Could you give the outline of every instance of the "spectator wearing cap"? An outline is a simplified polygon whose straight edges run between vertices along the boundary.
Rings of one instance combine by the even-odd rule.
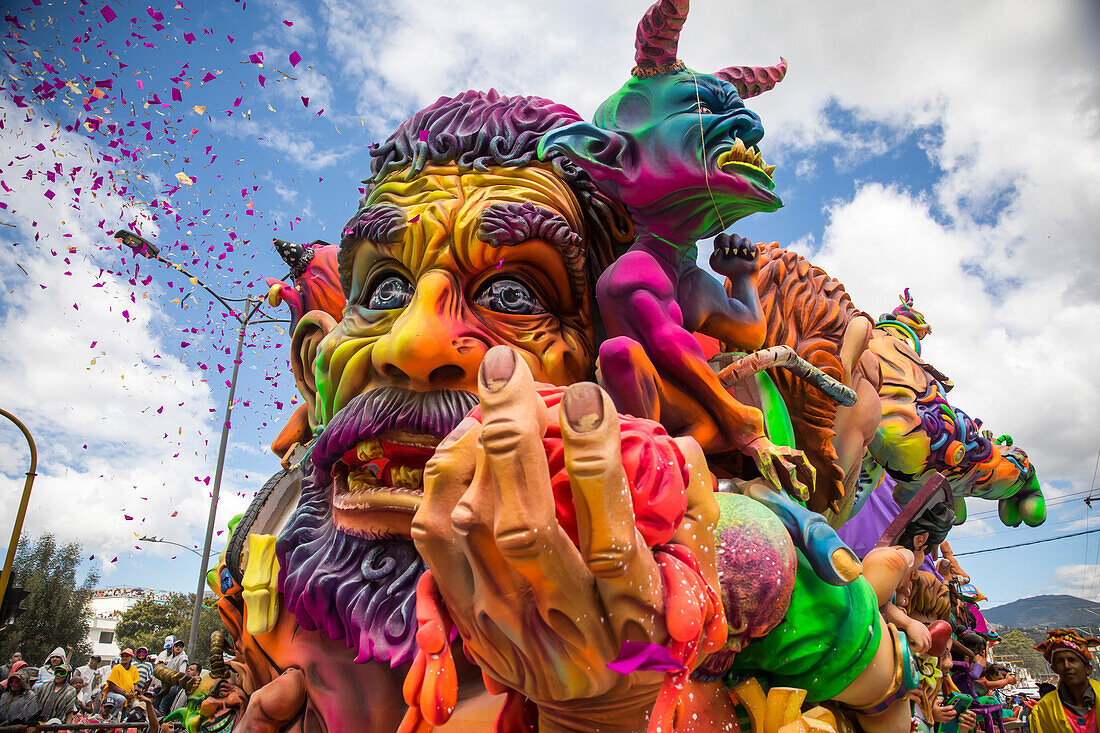
[[[70,723],[77,706],[77,689],[70,684],[71,668],[68,664],[62,663],[53,668],[53,680],[41,682],[35,691],[41,711],[40,720],[56,720],[62,723]]]
[[[154,658],[150,656],[149,651],[147,647],[142,646],[137,648],[135,652],[134,665],[139,670],[139,682],[138,684],[139,692],[144,692],[152,681],[154,681],[153,672],[154,665],[153,664]]]
[[[1047,694],[1036,704],[1029,718],[1032,733],[1097,733],[1096,702],[1100,692],[1100,684],[1089,678],[1092,668],[1090,646],[1100,645],[1100,639],[1082,637],[1074,631],[1066,629],[1057,629],[1048,633],[1048,639],[1035,647],[1042,654],[1059,678],[1058,686],[1054,691]]]
[[[127,648],[120,653],[119,663],[114,665],[108,677],[104,691],[104,705],[110,700],[114,709],[113,716],[119,715],[122,708],[132,701],[137,697],[139,684],[139,671],[133,663],[134,654],[131,649]]]
[[[184,642],[173,636],[169,636],[165,638],[166,649],[157,659],[172,671],[185,672],[188,666],[188,659],[184,649]],[[162,690],[155,700],[155,706],[159,714],[163,717],[171,711],[171,705],[180,691],[179,687],[173,685]]]
[[[78,690],[78,701],[83,708],[90,711],[98,707],[110,668],[102,663],[100,655],[92,655],[89,659],[87,664],[77,670],[84,683]]]

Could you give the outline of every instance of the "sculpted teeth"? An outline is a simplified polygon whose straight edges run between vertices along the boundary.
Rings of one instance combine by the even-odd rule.
[[[373,467],[363,467],[349,472],[347,479],[347,483],[349,492],[354,492],[367,490],[381,487],[382,484],[375,474],[376,469]]]
[[[394,487],[401,488],[415,489],[421,486],[423,475],[423,470],[401,466],[391,470],[390,481]]]
[[[369,438],[358,443],[356,447],[356,454],[358,459],[365,462],[375,460],[384,457],[384,452],[380,440],[376,438]]]
[[[720,168],[729,163],[745,163],[761,169],[770,177],[776,166],[767,166],[758,150],[754,146],[746,148],[744,142],[739,138],[735,138],[732,147],[719,155],[715,165]]]

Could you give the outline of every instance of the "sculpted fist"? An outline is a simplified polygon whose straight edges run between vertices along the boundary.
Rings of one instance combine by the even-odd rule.
[[[759,269],[759,249],[751,240],[732,234],[721,233],[714,238],[714,251],[710,259],[710,264],[714,271],[735,281],[739,278],[746,275],[755,274]]]
[[[679,690],[698,657],[721,647],[727,633],[717,588],[713,529],[718,511],[704,457],[694,440],[669,438],[656,423],[618,416],[609,397],[594,383],[578,383],[566,389],[536,386],[525,363],[510,348],[498,346],[487,353],[479,374],[480,416],[473,412],[439,446],[425,469],[424,500],[412,522],[412,537],[430,569],[430,580],[418,589],[419,647],[430,652],[417,660],[405,685],[406,701],[425,700],[421,690],[452,674],[438,659],[446,654],[451,620],[467,654],[482,668],[490,691],[514,690],[538,706],[539,730],[643,731],[660,693],[655,716],[675,713]],[[650,664],[624,674],[607,668],[624,649],[624,642],[666,647],[665,666]],[[429,722],[445,719],[454,703],[444,695],[438,709],[426,713]]]

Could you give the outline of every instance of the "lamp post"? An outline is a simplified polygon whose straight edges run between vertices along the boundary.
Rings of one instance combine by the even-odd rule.
[[[10,579],[13,563],[28,505],[34,479],[36,475],[37,455],[35,443],[29,431],[23,423],[8,411],[0,408],[0,414],[15,424],[24,435],[28,443],[30,451],[30,462],[12,534],[0,579],[0,607],[2,607]]]
[[[198,550],[183,544],[152,536],[141,536],[137,538],[140,542],[167,544],[176,546],[186,550],[198,556],[200,555]]]
[[[231,416],[236,385],[246,331],[249,324],[284,322],[286,320],[266,318],[252,321],[263,303],[263,299],[249,295],[244,299],[228,299],[224,298],[178,264],[171,262],[160,255],[160,248],[137,234],[127,230],[119,230],[114,233],[114,238],[131,249],[135,254],[150,259],[155,259],[188,276],[193,284],[199,285],[220,303],[228,314],[234,317],[240,324],[238,338],[221,432],[220,444],[213,483],[203,550],[201,557],[187,649],[193,652],[196,646],[199,622],[203,604],[208,559],[210,555],[217,507],[231,422]],[[243,313],[230,304],[231,300],[244,301]]]

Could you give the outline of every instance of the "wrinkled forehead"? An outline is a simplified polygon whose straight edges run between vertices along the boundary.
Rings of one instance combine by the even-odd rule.
[[[451,166],[428,166],[418,175],[406,181],[404,171],[396,171],[375,187],[360,210],[360,216],[381,213],[365,238],[342,246],[339,265],[341,278],[350,290],[348,299],[354,299],[359,283],[347,282],[351,272],[366,259],[375,258],[381,249],[400,259],[414,272],[444,264],[468,265],[475,268],[484,264],[481,260],[494,257],[494,244],[482,238],[483,215],[492,213],[498,220],[508,216],[523,204],[537,212],[536,219],[517,225],[519,230],[540,231],[540,224],[552,219],[580,241],[585,233],[583,216],[578,200],[568,186],[547,167],[538,164],[515,168],[493,168],[486,171],[463,171]],[[547,243],[548,257],[564,258],[551,243]]]

